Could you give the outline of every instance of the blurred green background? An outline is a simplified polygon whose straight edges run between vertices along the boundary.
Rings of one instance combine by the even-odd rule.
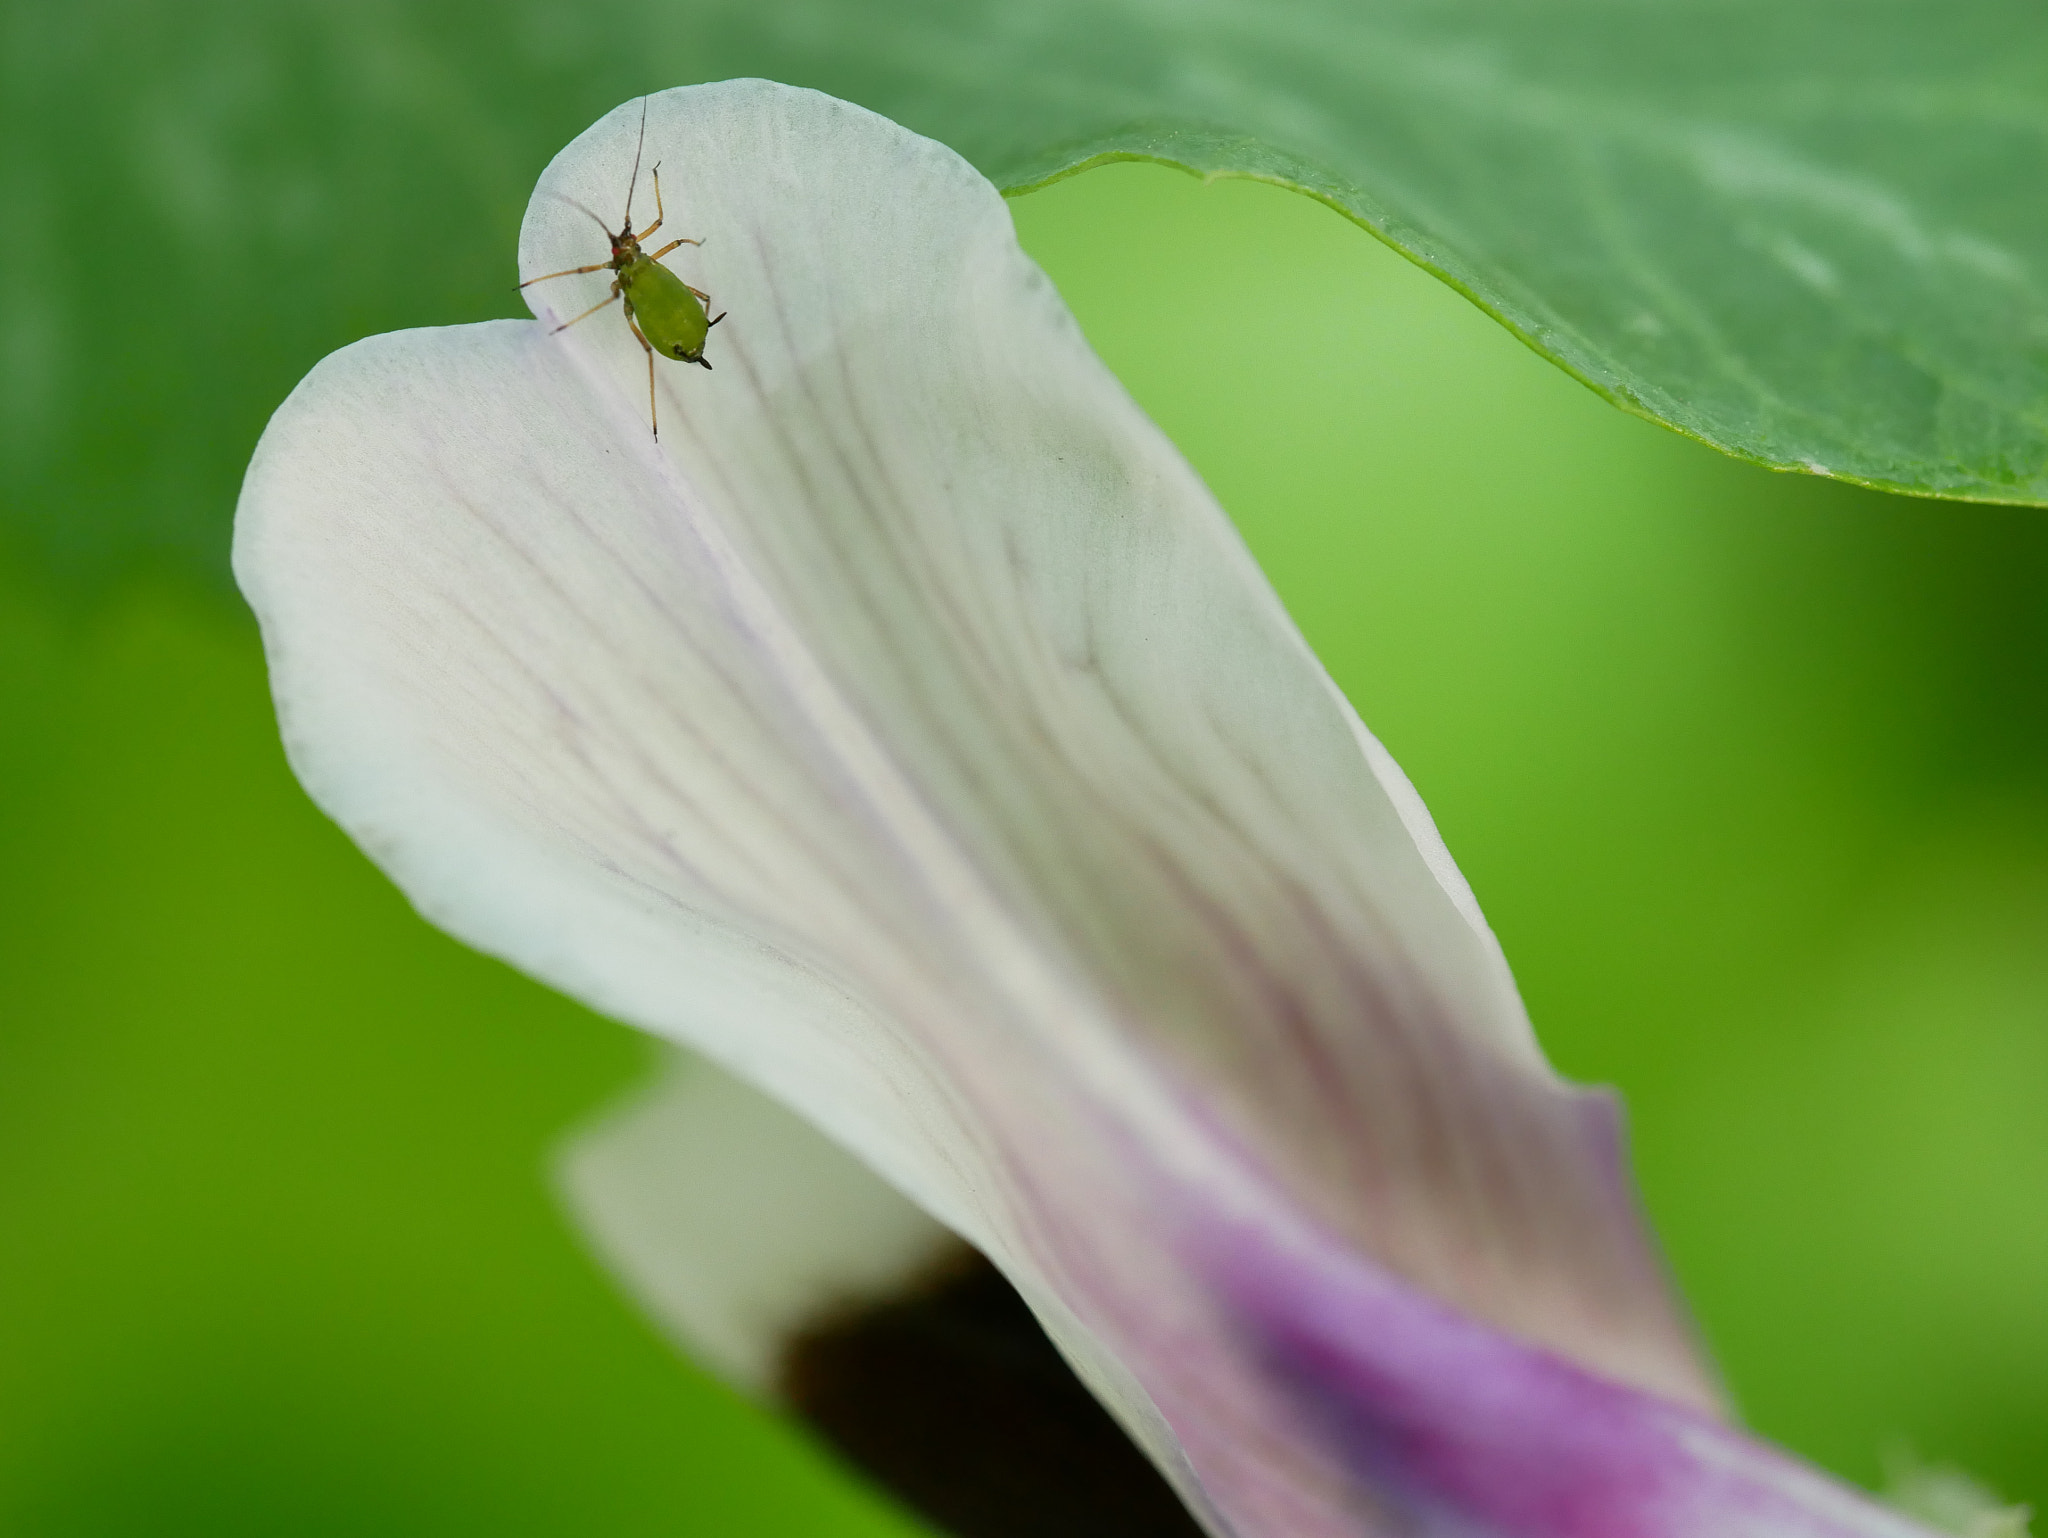
[[[1896,499],[1744,467],[1609,408],[1335,214],[1277,189],[1116,165],[1018,201],[1017,223],[1107,359],[1211,481],[1330,668],[1416,780],[1502,937],[1548,1047],[1565,1071],[1627,1091],[1646,1200],[1751,1424],[1852,1478],[1874,1483],[1890,1449],[1964,1465],[2010,1496],[2048,1504],[2048,513]],[[430,931],[297,791],[277,750],[254,630],[198,555],[108,562],[90,532],[119,500],[169,548],[225,511],[261,413],[338,335],[245,330],[235,287],[290,283],[291,269],[236,261],[235,218],[169,140],[171,214],[218,238],[220,268],[149,292],[171,310],[210,306],[218,345],[200,357],[105,347],[39,361],[29,303],[7,333],[11,494],[24,510],[0,566],[0,1534],[61,1538],[268,1534],[907,1534],[910,1524],[783,1427],[675,1360],[580,1251],[545,1189],[549,1145],[642,1069],[639,1041]],[[379,324],[519,313],[509,283],[518,198],[491,184],[450,252],[396,210],[312,188],[294,261],[334,264]],[[37,435],[33,367],[105,382],[102,415]],[[16,131],[8,174],[23,186],[59,174],[62,128]],[[152,279],[148,220],[120,214],[130,274]]]

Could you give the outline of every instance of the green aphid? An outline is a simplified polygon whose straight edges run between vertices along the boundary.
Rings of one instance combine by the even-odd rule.
[[[610,260],[524,280],[520,288],[554,278],[610,270],[615,274],[609,297],[553,330],[562,331],[622,298],[629,327],[647,355],[650,425],[658,438],[654,384],[654,359],[657,354],[710,369],[703,352],[709,329],[725,317],[708,315],[709,294],[686,283],[660,264],[660,259],[681,244],[701,245],[701,239],[678,237],[650,255],[642,250],[641,242],[660,228],[663,221],[658,162],[652,172],[657,202],[657,219],[637,236],[632,228],[631,207],[644,140],[646,106],[643,100],[642,121],[621,229],[614,234],[599,216],[580,203],[562,198],[597,222],[612,244]]]

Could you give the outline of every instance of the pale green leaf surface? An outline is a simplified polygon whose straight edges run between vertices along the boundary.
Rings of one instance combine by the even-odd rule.
[[[815,0],[593,0],[580,6],[191,0],[174,11],[109,0],[93,7],[10,7],[0,27],[0,516],[13,537],[86,582],[165,557],[219,573],[233,491],[263,420],[315,359],[383,329],[518,313],[509,270],[518,211],[547,157],[597,114],[640,90],[750,73],[828,89],[946,141],[1005,185],[1027,186],[1100,155],[1137,155],[1294,183],[1332,201],[1467,290],[1537,347],[1614,399],[1738,454],[1903,489],[2019,501],[2048,498],[2048,302],[2043,295],[2048,34],[2020,0],[1877,4],[1463,0],[1459,4],[1123,0],[1110,4]],[[1186,323],[1213,336],[1219,391],[1243,348],[1241,282],[1219,270],[1213,300]]]
[[[1905,491],[2016,502],[2048,497],[2048,210],[2039,193],[2048,129],[2047,55],[2037,12],[2018,6],[1547,3],[1297,4],[1161,7],[1142,38],[1105,52],[1062,50],[1060,88],[1088,129],[1055,150],[1034,154],[991,124],[991,174],[1027,186],[1096,156],[1145,155],[1207,172],[1285,181],[1331,203],[1458,287],[1528,342],[1612,401],[1743,457]],[[1219,354],[1229,355],[1229,275],[1219,273]]]

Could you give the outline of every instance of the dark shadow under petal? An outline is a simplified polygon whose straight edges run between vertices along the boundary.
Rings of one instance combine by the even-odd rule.
[[[955,1538],[1200,1538],[1201,1531],[1165,1480],[1075,1376],[1016,1291],[987,1260],[965,1246],[904,1295],[830,1318],[790,1343],[781,1386],[786,1401],[840,1453]]]

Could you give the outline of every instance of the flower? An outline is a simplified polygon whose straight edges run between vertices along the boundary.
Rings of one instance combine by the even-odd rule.
[[[1320,669],[1205,488],[1092,354],[1049,284],[1017,248],[1001,197],[956,155],[856,107],[759,80],[669,91],[645,103],[645,160],[667,168],[662,238],[694,236],[673,265],[728,316],[707,344],[713,372],[655,363],[661,436],[649,431],[645,354],[615,308],[560,328],[607,294],[605,271],[529,287],[539,319],[373,337],[323,361],[278,412],[256,453],[237,515],[235,570],[262,623],[286,745],[303,783],[435,923],[617,1017],[696,1050],[824,1131],[814,1145],[722,1079],[685,1079],[588,1144],[571,1178],[609,1251],[736,1378],[771,1381],[768,1351],[837,1285],[886,1283],[955,1234],[1001,1269],[1078,1373],[1211,1531],[1251,1538],[1874,1538],[1922,1530],[1733,1430],[1634,1206],[1612,1101],[1557,1081],[1537,1049],[1503,958],[1414,792]],[[521,272],[547,274],[600,259],[591,217],[640,197],[637,102],[595,124],[547,168],[521,234]],[[747,1230],[684,1188],[717,1188],[719,1147],[763,1185],[837,1192],[772,1242],[744,1285],[706,1236]]]

